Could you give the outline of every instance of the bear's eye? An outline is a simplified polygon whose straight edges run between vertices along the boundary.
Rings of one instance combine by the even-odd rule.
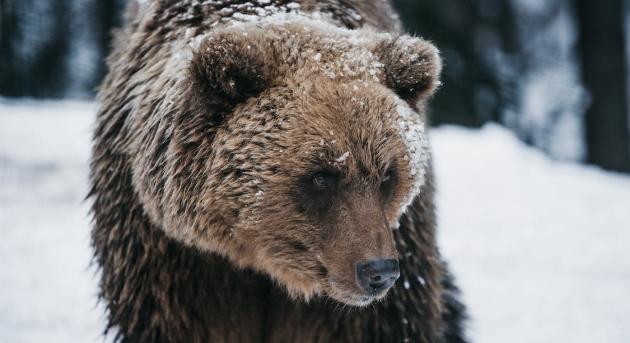
[[[328,191],[333,189],[336,184],[336,179],[335,175],[323,172],[320,172],[313,175],[312,180],[313,185],[316,191]]]
[[[393,176],[391,172],[388,172],[383,178],[381,181],[382,184],[385,185],[391,182]]]
[[[381,180],[381,191],[385,200],[389,200],[391,197],[393,193],[396,179],[396,175],[395,170],[391,169],[389,169],[385,174]]]

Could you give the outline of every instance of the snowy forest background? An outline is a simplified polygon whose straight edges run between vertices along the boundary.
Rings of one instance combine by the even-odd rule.
[[[629,3],[623,0],[592,1],[585,0],[393,0],[409,31],[432,40],[441,48],[445,61],[444,86],[433,102],[432,119],[434,124],[457,124],[477,128],[488,122],[497,122],[512,130],[525,142],[543,150],[555,159],[590,162],[610,170],[630,172],[630,145],[628,118],[628,42],[630,34]],[[0,0],[0,96],[10,97],[59,98],[92,98],[106,70],[104,59],[108,52],[111,28],[120,25],[125,0]]]
[[[436,42],[445,58],[444,85],[432,103],[432,121],[437,126],[430,134],[435,166],[439,249],[455,273],[470,315],[469,330],[471,341],[485,343],[630,342],[630,248],[630,175],[628,125],[628,64],[630,60],[630,0],[394,0],[409,30]],[[125,0],[0,0],[0,343],[23,343],[112,342],[103,338],[105,308],[97,303],[99,271],[91,264],[89,203],[86,199],[91,141],[96,110],[95,90],[106,71],[104,59],[108,52],[111,28],[120,25]]]

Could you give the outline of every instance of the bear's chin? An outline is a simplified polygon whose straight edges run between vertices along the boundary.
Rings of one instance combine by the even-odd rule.
[[[351,306],[360,307],[364,307],[369,305],[376,301],[382,300],[386,295],[387,292],[385,292],[381,295],[376,296],[366,295],[361,295],[357,294],[355,295],[351,294],[347,294],[341,297],[339,296],[333,296],[329,295],[329,297],[338,302],[342,304]]]
[[[382,300],[388,293],[389,289],[383,291],[379,293],[371,294],[361,292],[357,292],[349,291],[332,281],[328,288],[325,292],[326,296],[342,304],[352,306],[360,307],[364,307],[369,305],[376,301]]]
[[[343,305],[359,307],[364,307],[381,300],[387,296],[389,289],[383,291],[378,293],[369,293],[358,291],[346,286],[342,283],[335,282],[334,280],[322,280],[306,287],[296,288],[294,284],[292,287],[285,286],[289,296],[295,301],[303,301],[307,303],[318,298],[328,298]],[[302,286],[307,286],[303,284]]]

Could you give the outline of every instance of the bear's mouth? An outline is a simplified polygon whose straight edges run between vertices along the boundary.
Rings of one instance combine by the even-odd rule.
[[[389,288],[379,292],[364,293],[366,292],[359,292],[349,289],[340,283],[335,282],[334,280],[330,280],[329,284],[330,284],[326,292],[327,296],[341,303],[352,306],[363,307],[369,305],[375,301],[383,299],[388,294]]]

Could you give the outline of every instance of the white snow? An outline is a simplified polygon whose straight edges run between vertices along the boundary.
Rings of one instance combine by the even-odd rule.
[[[89,143],[95,105],[87,103],[29,102],[9,105],[0,100],[0,342],[48,342],[52,343],[79,342],[102,342],[102,311],[95,298],[97,292],[95,272],[90,267],[88,206],[83,201],[86,194],[87,159],[90,149]]]
[[[525,342],[629,342],[630,315],[630,177],[601,171],[595,168],[555,162],[518,142],[510,133],[496,126],[488,126],[478,131],[449,127],[433,130],[431,134],[439,193],[440,244],[458,279],[473,318],[470,332],[476,343]],[[86,191],[87,163],[94,105],[89,103],[54,102],[33,102],[7,103],[0,100],[0,270],[0,342],[102,342],[100,335],[103,323],[102,306],[96,306],[97,278],[90,264],[88,206],[83,201]]]
[[[336,157],[335,162],[340,163],[345,163],[349,156],[350,152],[348,151],[346,151],[346,152],[337,158]]]
[[[526,147],[511,134],[498,126],[487,126],[479,132],[451,127],[436,130],[432,136],[438,189],[440,243],[465,293],[465,299],[472,315],[471,332],[475,342],[543,343],[548,342],[630,342],[630,177],[604,172],[596,168],[552,161],[539,152]]]

